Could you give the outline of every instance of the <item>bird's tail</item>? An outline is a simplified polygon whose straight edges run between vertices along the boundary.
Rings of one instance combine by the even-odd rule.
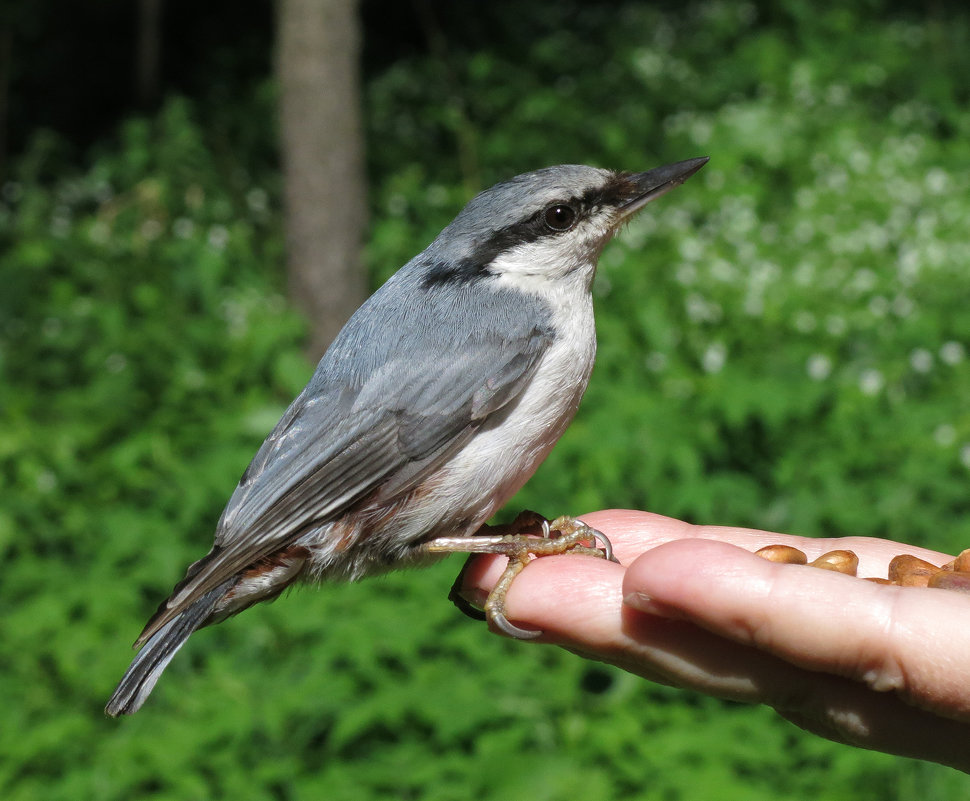
[[[216,606],[233,582],[230,581],[205,594],[184,611],[168,622],[150,637],[134,659],[106,705],[105,712],[108,716],[114,717],[133,714],[140,709],[166,667],[191,634],[209,621]]]

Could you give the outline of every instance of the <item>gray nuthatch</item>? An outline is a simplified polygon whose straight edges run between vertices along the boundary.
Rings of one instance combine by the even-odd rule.
[[[591,286],[601,250],[618,228],[646,203],[685,181],[708,161],[698,158],[639,173],[621,173],[584,166],[555,166],[515,177],[476,195],[428,247],[391,277],[353,316],[324,355],[312,377],[257,452],[221,515],[211,552],[193,564],[147,624],[135,645],[143,645],[105,708],[108,715],[131,714],[141,707],[170,660],[194,631],[277,596],[292,582],[358,578],[454,551],[504,553],[518,558],[551,550],[595,553],[594,533],[577,521],[556,522],[565,545],[548,548],[555,540],[472,536],[534,473],[573,418],[588,383],[596,348]],[[491,621],[513,635],[530,636],[505,620],[500,596],[485,606]],[[518,569],[510,569],[502,595]]]

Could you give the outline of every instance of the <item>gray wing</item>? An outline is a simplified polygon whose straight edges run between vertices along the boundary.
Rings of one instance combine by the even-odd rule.
[[[143,638],[205,593],[259,559],[282,548],[308,530],[332,520],[356,502],[379,489],[383,500],[408,492],[471,437],[488,416],[513,401],[530,381],[553,335],[536,317],[536,305],[521,307],[521,296],[487,292],[489,302],[502,302],[498,321],[479,302],[467,309],[453,308],[469,301],[449,297],[425,297],[421,313],[429,325],[415,327],[408,318],[418,309],[375,301],[365,319],[373,321],[375,312],[385,314],[378,327],[358,325],[353,318],[323,359],[314,376],[260,448],[222,514],[212,552],[194,565],[143,633]]]

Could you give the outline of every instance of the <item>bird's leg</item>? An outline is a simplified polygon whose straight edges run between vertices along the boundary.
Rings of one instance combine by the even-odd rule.
[[[485,535],[480,533],[470,537],[439,537],[425,544],[424,548],[430,553],[436,554],[457,552],[476,554],[500,554],[509,558],[505,571],[487,597],[483,613],[459,595],[467,563],[456,580],[449,597],[462,612],[478,619],[487,619],[506,635],[519,639],[536,639],[543,632],[523,629],[512,624],[505,615],[505,601],[508,590],[515,578],[533,558],[552,555],[581,554],[616,561],[609,541],[606,536],[577,519],[564,516],[550,522],[533,512],[522,512],[509,526],[497,527],[484,526]]]

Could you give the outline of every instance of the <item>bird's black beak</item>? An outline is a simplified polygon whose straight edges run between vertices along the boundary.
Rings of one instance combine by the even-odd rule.
[[[628,174],[624,177],[629,198],[618,207],[622,219],[626,219],[647,203],[683,183],[709,161],[709,157],[699,157],[656,168],[645,172]]]

